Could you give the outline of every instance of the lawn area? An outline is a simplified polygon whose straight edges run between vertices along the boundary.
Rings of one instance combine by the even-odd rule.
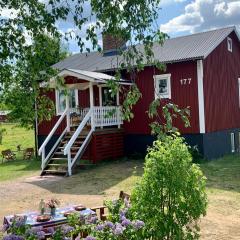
[[[4,123],[0,124],[0,126],[1,130],[3,128],[7,130],[3,133],[3,136],[2,145],[0,145],[0,152],[7,149],[11,149],[13,151],[17,151],[17,146],[20,145],[21,145],[21,149],[24,149],[30,147],[34,147],[34,132],[32,129],[28,130],[24,128],[22,128],[13,123]],[[17,157],[20,158],[22,157],[22,154],[17,154]]]
[[[120,189],[130,193],[131,190],[140,179],[143,172],[143,160],[123,159],[119,159],[121,160],[105,162],[89,169],[79,170],[79,173],[67,178],[59,178],[61,177],[50,178],[26,177],[0,183],[0,218],[11,213],[18,213],[31,210],[37,210],[40,198],[48,199],[55,197],[60,200],[62,206],[72,203],[76,204],[81,203],[89,207],[94,206],[101,205],[104,199],[114,199],[118,197]],[[240,155],[232,155],[214,161],[201,163],[200,165],[207,178],[207,190],[209,203],[208,206],[207,214],[201,221],[201,239],[206,240],[223,240],[240,239]],[[34,163],[30,168],[26,167],[21,168],[21,171],[27,174],[34,170]]]
[[[17,160],[2,163],[2,155],[0,162],[0,181],[11,180],[27,175],[35,174],[40,168],[40,162],[35,160],[23,160],[23,151],[17,152],[17,145],[21,144],[21,150],[30,147],[34,147],[34,134],[33,130],[28,130],[24,128],[19,127],[15,124],[1,124],[0,127],[7,130],[3,133],[3,138],[2,145],[0,145],[0,152],[7,149],[11,149],[12,151],[16,151]]]
[[[0,163],[0,181],[13,180],[20,177],[25,176],[36,174],[39,174],[40,166],[40,161],[36,160],[37,159],[29,160],[25,160],[20,159],[10,162],[8,162]]]

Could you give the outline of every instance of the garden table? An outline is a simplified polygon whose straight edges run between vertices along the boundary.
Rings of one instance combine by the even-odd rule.
[[[67,222],[67,217],[64,216],[64,213],[75,210],[75,206],[68,206],[70,207],[58,208],[56,209],[56,213],[54,217],[50,217],[52,218],[48,221],[44,222],[37,222],[37,217],[39,216],[39,212],[29,212],[21,214],[17,214],[17,216],[27,216],[26,225],[28,225],[32,227],[40,227],[40,226],[44,228],[54,227],[62,224],[66,224]],[[81,211],[77,211],[75,212],[80,214],[78,215],[91,215],[96,216],[96,213],[90,209],[88,208],[86,209]],[[11,216],[6,216],[4,217],[4,221],[3,223],[7,225],[9,228],[12,224],[12,220],[14,216],[15,215],[9,215]]]

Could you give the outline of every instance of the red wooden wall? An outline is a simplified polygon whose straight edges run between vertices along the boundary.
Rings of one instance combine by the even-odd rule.
[[[148,118],[146,111],[148,111],[149,105],[154,99],[154,82],[153,75],[160,74],[166,74],[171,73],[171,93],[172,97],[170,101],[174,103],[179,105],[180,108],[190,107],[191,115],[190,120],[191,124],[191,128],[185,128],[183,122],[179,119],[174,122],[175,126],[179,128],[182,133],[199,133],[198,108],[198,102],[197,79],[197,65],[195,61],[190,61],[188,62],[177,63],[171,64],[167,64],[166,72],[162,73],[156,70],[152,67],[146,67],[143,71],[139,73],[138,78],[136,82],[142,94],[142,97],[133,109],[134,115],[134,119],[129,123],[125,123],[124,126],[125,132],[129,134],[150,134],[150,130],[149,125],[150,121]],[[191,78],[191,84],[182,85],[180,79]]]
[[[102,161],[100,160],[109,159],[113,159],[121,157],[125,154],[123,153],[124,147],[124,134],[123,130],[116,129],[114,130],[105,129],[101,131],[94,132],[90,143],[85,152],[82,159],[91,160],[92,163],[96,163]]]
[[[204,85],[205,107],[205,114],[206,132],[212,132],[227,129],[236,128],[240,128],[240,114],[239,99],[238,78],[240,78],[240,44],[234,32],[230,36],[233,41],[233,52],[229,52],[227,48],[227,38],[204,60]]]

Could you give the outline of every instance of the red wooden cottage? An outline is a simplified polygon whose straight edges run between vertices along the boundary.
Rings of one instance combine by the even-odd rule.
[[[145,151],[155,138],[150,133],[149,120],[146,112],[150,104],[155,97],[155,92],[159,93],[161,97],[178,104],[181,108],[190,107],[191,115],[190,119],[191,127],[185,129],[181,121],[177,121],[176,125],[189,144],[193,146],[198,146],[199,151],[208,159],[216,158],[223,155],[240,151],[240,39],[235,27],[230,27],[166,40],[163,46],[156,44],[153,47],[155,58],[166,65],[166,72],[161,72],[153,66],[147,66],[138,74],[136,82],[143,96],[133,110],[135,118],[129,122],[123,122],[121,115],[121,97],[119,93],[115,99],[111,98],[106,82],[114,72],[120,60],[110,36],[103,38],[103,55],[97,52],[76,54],[54,65],[60,71],[59,75],[65,77],[65,84],[70,94],[66,97],[63,90],[56,89],[54,80],[50,80],[52,89],[46,94],[56,103],[56,116],[50,121],[41,122],[38,126],[38,132],[39,152],[42,156],[42,165],[43,173],[57,171],[71,175],[73,167],[78,163],[80,159],[85,159],[95,163],[103,159],[120,157],[126,154]],[[130,84],[127,79],[120,80],[120,84],[126,85]],[[125,45],[120,40],[117,44]]]

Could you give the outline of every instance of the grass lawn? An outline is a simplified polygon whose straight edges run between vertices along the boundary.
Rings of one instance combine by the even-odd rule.
[[[40,162],[35,160],[23,160],[23,152],[17,152],[17,145],[21,144],[21,149],[24,149],[28,147],[34,147],[34,134],[33,130],[28,130],[24,128],[19,127],[15,124],[1,124],[0,127],[7,130],[3,133],[3,138],[2,145],[0,145],[0,152],[7,149],[10,149],[15,152],[17,156],[17,160],[2,163],[2,157],[0,163],[0,181],[11,180],[21,177],[25,175],[29,175],[35,172],[40,169]]]
[[[38,205],[41,198],[48,199],[55,197],[61,201],[61,205],[76,204],[81,203],[89,207],[94,206],[101,205],[104,200],[117,198],[121,189],[130,193],[135,184],[140,180],[143,172],[143,160],[123,159],[116,161],[107,161],[93,167],[83,170],[79,170],[79,173],[67,178],[48,178],[42,179],[30,176],[31,174],[36,176],[39,174],[40,162],[36,161],[24,161],[20,159],[14,162],[0,164],[0,201],[0,219],[5,215],[38,209]],[[209,201],[207,214],[201,221],[201,240],[229,240],[240,239],[240,154],[226,156],[213,161],[200,163],[200,166],[207,178],[207,192]],[[15,181],[3,181],[13,177]]]
[[[20,145],[21,145],[21,149],[24,149],[28,147],[34,147],[34,132],[32,129],[28,130],[24,128],[17,126],[17,124],[13,124],[3,123],[4,124],[0,124],[0,128],[3,128],[7,130],[3,133],[3,138],[2,143],[0,146],[0,152],[3,150],[10,149],[13,151],[17,151],[17,146]],[[17,154],[17,158],[21,158],[21,154]]]

